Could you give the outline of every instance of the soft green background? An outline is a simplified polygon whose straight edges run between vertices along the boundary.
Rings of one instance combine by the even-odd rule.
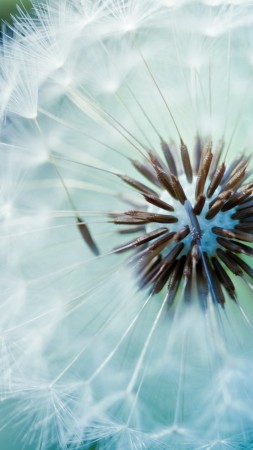
[[[0,0],[0,18],[8,21],[9,23],[11,20],[11,14],[15,14],[17,11],[16,5],[21,5],[21,1],[19,0]],[[22,2],[26,9],[29,9],[31,6],[31,1],[29,0],[23,0]]]

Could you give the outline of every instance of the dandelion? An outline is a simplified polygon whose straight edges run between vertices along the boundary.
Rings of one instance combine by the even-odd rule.
[[[252,160],[253,5],[250,1],[214,0],[181,1],[161,0],[48,0],[44,5],[35,4],[31,15],[20,9],[8,36],[2,33],[0,88],[1,154],[1,281],[0,350],[1,448],[34,450],[99,448],[115,450],[144,449],[253,449],[253,360],[252,257],[253,195]]]

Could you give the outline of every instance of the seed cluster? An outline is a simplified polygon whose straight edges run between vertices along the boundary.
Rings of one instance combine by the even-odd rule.
[[[158,294],[167,284],[167,304],[172,306],[181,283],[185,302],[190,303],[194,297],[193,290],[197,292],[201,307],[206,308],[209,295],[215,304],[225,305],[225,290],[232,300],[237,301],[236,290],[230,274],[253,277],[253,269],[242,259],[241,255],[253,256],[253,248],[243,242],[253,243],[253,182],[249,180],[249,157],[241,155],[228,165],[221,161],[224,142],[220,142],[213,153],[211,142],[196,138],[194,165],[190,159],[188,150],[182,139],[180,148],[181,156],[181,165],[174,158],[175,150],[162,139],[161,146],[165,159],[160,158],[154,151],[148,151],[144,164],[135,160],[131,161],[134,167],[153,185],[152,189],[136,180],[124,175],[118,175],[122,180],[136,190],[144,198],[143,208],[117,213],[110,213],[110,220],[116,224],[129,226],[120,230],[120,234],[138,234],[136,238],[116,248],[116,252],[134,251],[129,260],[136,269],[140,288],[149,287],[152,294]],[[182,179],[187,180],[187,185],[195,188],[194,201],[189,196]],[[179,222],[178,213],[181,207],[185,213],[185,223]],[[212,240],[214,244],[211,249],[205,244],[205,240]],[[205,229],[204,223],[209,224]]]

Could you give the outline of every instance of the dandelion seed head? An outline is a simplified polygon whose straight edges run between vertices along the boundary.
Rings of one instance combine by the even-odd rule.
[[[253,19],[251,2],[226,1],[82,0],[61,1],[49,0],[43,5],[36,4],[30,16],[20,9],[12,28],[12,36],[2,38],[0,90],[3,94],[0,110],[1,118],[0,170],[1,264],[2,269],[0,313],[0,397],[4,412],[0,422],[0,434],[13,444],[11,435],[15,434],[17,448],[40,450],[95,447],[108,450],[248,448],[252,445],[252,270],[252,101],[252,41],[250,29]]]
[[[204,251],[208,252],[209,255],[214,255],[216,249],[219,245],[217,244],[216,237],[212,230],[214,225],[212,221],[209,220],[205,217],[208,212],[208,204],[205,204],[199,218],[198,218],[202,235],[202,242]],[[172,232],[176,232],[180,229],[188,224],[189,220],[184,207],[169,196],[167,192],[161,194],[161,199],[168,203],[170,202],[174,208],[176,216],[178,220],[175,224],[171,224],[170,229]],[[226,214],[218,214],[215,219],[215,225],[218,227],[222,227],[231,229],[239,222],[231,217],[234,212],[235,214],[235,207]],[[179,177],[180,184],[186,187],[187,197],[191,204],[195,204],[195,189],[197,177],[194,177],[193,182],[189,184],[184,174]],[[189,234],[184,240],[185,247],[184,252],[187,253],[191,247],[192,243],[192,238]],[[155,208],[151,206],[149,209],[152,212],[156,212],[161,214],[165,211],[159,208]],[[210,196],[210,202],[215,199],[215,195]]]

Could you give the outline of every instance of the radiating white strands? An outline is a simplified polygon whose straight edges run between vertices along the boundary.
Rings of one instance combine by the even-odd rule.
[[[0,57],[0,135],[0,225],[1,270],[0,291],[0,396],[1,404],[0,449],[36,450],[71,449],[141,450],[145,449],[192,450],[253,449],[253,327],[252,280],[232,276],[238,292],[238,305],[227,297],[224,310],[208,299],[208,309],[203,313],[193,297],[191,308],[185,305],[181,291],[172,309],[168,309],[166,289],[156,296],[138,288],[136,266],[127,264],[127,256],[112,250],[126,240],[107,213],[136,209],[143,204],[143,196],[117,176],[127,175],[145,183],[144,178],[134,170],[130,160],[146,161],[148,148],[161,153],[160,138],[171,143],[176,161],[180,160],[178,149],[182,138],[192,156],[196,135],[210,139],[215,147],[222,138],[225,142],[222,158],[229,162],[241,152],[252,154],[253,76],[253,3],[249,1],[93,0],[47,0],[44,5],[35,5],[31,16],[21,10],[13,25],[11,37],[3,36]],[[77,217],[88,226],[100,254],[93,254],[82,238],[77,225]]]

